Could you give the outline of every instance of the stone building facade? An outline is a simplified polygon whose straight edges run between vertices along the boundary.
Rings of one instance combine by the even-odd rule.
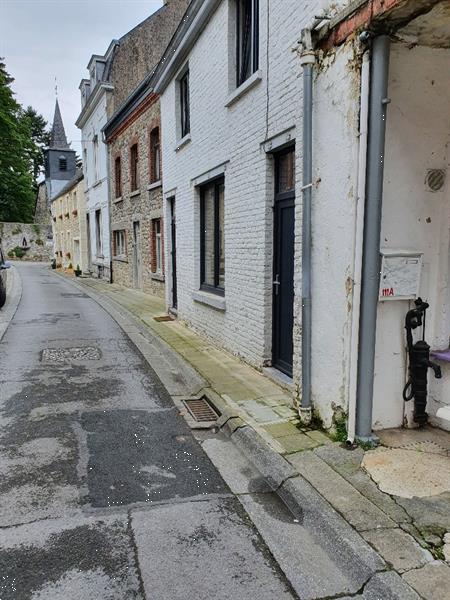
[[[47,238],[48,231],[46,227],[38,223],[20,223],[0,222],[0,245],[6,257],[11,260],[18,258],[25,261],[41,261],[45,262],[50,261],[53,256],[53,245],[51,239]]]
[[[85,203],[83,175],[81,168],[75,176],[60,192],[52,201],[51,210],[52,214],[54,249],[57,266],[66,269],[71,267],[75,269],[79,266],[82,272],[87,272],[88,268],[87,231],[85,217],[86,208]]]
[[[111,175],[111,223],[113,274],[113,281],[127,287],[133,287],[164,298],[164,269],[161,166],[160,153],[160,108],[158,96],[150,93],[123,122],[119,122],[115,128],[107,128],[107,139],[110,153]]]
[[[166,0],[161,8],[120,38],[112,41],[104,55],[93,54],[88,65],[89,78],[81,81],[80,86],[82,110],[76,124],[82,130],[83,165],[86,191],[87,217],[89,232],[89,269],[94,277],[101,277],[111,280],[113,240],[111,236],[110,213],[112,209],[109,200],[112,191],[109,186],[110,182],[108,175],[108,151],[103,139],[102,131],[106,125],[108,118],[113,117],[129,99],[158,62],[161,54],[171,38],[188,4],[188,0]],[[101,231],[101,240],[96,234]]]

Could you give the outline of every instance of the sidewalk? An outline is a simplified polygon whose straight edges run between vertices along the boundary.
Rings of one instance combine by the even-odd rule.
[[[254,464],[272,488],[294,512],[305,514],[319,512],[322,519],[320,526],[332,537],[338,535],[343,551],[346,543],[352,552],[361,552],[357,539],[340,530],[329,504],[382,557],[397,579],[389,581],[389,593],[364,591],[357,598],[408,598],[421,597],[427,600],[450,600],[450,591],[450,550],[450,434],[431,429],[390,431],[381,436],[384,447],[366,452],[360,447],[350,452],[323,432],[300,428],[297,414],[293,407],[291,394],[245,363],[218,348],[176,320],[154,320],[166,315],[164,301],[140,292],[97,280],[84,278],[73,281],[110,313],[142,352],[175,400],[206,395],[222,413],[216,425],[226,432]],[[402,453],[399,465],[408,465],[399,472],[395,460]],[[410,585],[420,596],[408,595]],[[308,484],[316,491],[311,495]]]

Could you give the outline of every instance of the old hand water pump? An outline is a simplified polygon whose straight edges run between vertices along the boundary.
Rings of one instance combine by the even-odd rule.
[[[428,415],[426,412],[427,396],[427,380],[428,368],[432,368],[437,379],[442,377],[440,366],[430,361],[430,347],[425,340],[426,314],[429,304],[418,298],[415,302],[415,308],[408,311],[405,322],[407,341],[407,345],[409,360],[409,378],[403,391],[403,397],[405,401],[409,401],[414,398],[414,421],[422,427],[427,423]],[[419,327],[422,327],[422,339],[413,344],[413,338],[412,331]]]

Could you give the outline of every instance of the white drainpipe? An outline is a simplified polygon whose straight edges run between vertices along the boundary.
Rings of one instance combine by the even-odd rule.
[[[354,239],[354,252],[355,258],[354,263],[352,309],[350,352],[349,393],[348,416],[347,431],[348,443],[352,444],[355,438],[358,362],[359,327],[360,315],[362,260],[364,229],[366,175],[367,143],[368,139],[369,92],[370,80],[370,52],[366,51],[362,58],[360,96],[360,120],[358,166],[357,200]]]

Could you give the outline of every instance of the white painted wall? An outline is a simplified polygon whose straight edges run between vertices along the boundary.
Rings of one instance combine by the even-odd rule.
[[[85,187],[86,209],[90,216],[91,264],[95,275],[99,265],[109,270],[110,264],[110,237],[108,191],[108,174],[107,147],[102,140],[102,129],[107,121],[106,103],[107,99],[107,92],[103,92],[82,129],[83,168]],[[102,210],[102,254],[97,256],[96,249],[95,210]],[[94,163],[94,138],[96,134],[98,138],[98,152],[97,169]]]
[[[448,180],[442,192],[429,192],[425,184],[427,169],[446,169],[448,177],[450,130],[450,50],[421,47],[410,48],[399,44],[392,44],[389,95],[392,101],[388,111],[382,230],[381,243],[385,249],[408,249],[423,252],[424,262],[420,294],[431,305],[427,322],[427,341],[434,348],[448,348],[450,333],[450,190]],[[375,429],[398,426],[403,423],[404,413],[402,391],[406,378],[406,364],[404,318],[411,303],[407,301],[379,303],[377,333],[373,422]],[[437,381],[429,371],[429,414],[434,415],[438,407],[450,403],[450,365],[443,365],[443,380]],[[407,406],[408,415],[413,407]]]
[[[177,221],[178,315],[198,331],[258,367],[270,363],[272,326],[273,160],[263,147],[264,142],[289,130],[296,143],[297,164],[294,383],[299,387],[301,374],[301,142],[302,72],[297,53],[293,52],[302,31],[326,3],[316,1],[305,3],[301,12],[296,0],[271,3],[267,23],[267,0],[260,0],[260,81],[229,108],[225,106],[230,93],[228,60],[234,55],[234,44],[230,39],[230,2],[223,1],[198,39],[188,58],[190,73],[191,141],[177,150],[176,84],[173,80],[162,96],[163,185],[166,198],[176,195]],[[356,190],[359,72],[355,67],[352,47],[343,47],[316,80],[315,121],[315,156],[320,158],[315,171],[318,182],[314,192],[313,227],[314,246],[313,305],[313,398],[326,424],[330,425],[334,406],[346,407],[348,382],[354,227]],[[225,165],[225,214],[226,310],[219,310],[192,299],[199,289],[199,202],[196,179],[220,165]],[[170,268],[170,219],[166,202],[166,265]],[[270,31],[269,61],[265,60],[268,27]],[[170,274],[167,278],[167,302],[170,307]]]

